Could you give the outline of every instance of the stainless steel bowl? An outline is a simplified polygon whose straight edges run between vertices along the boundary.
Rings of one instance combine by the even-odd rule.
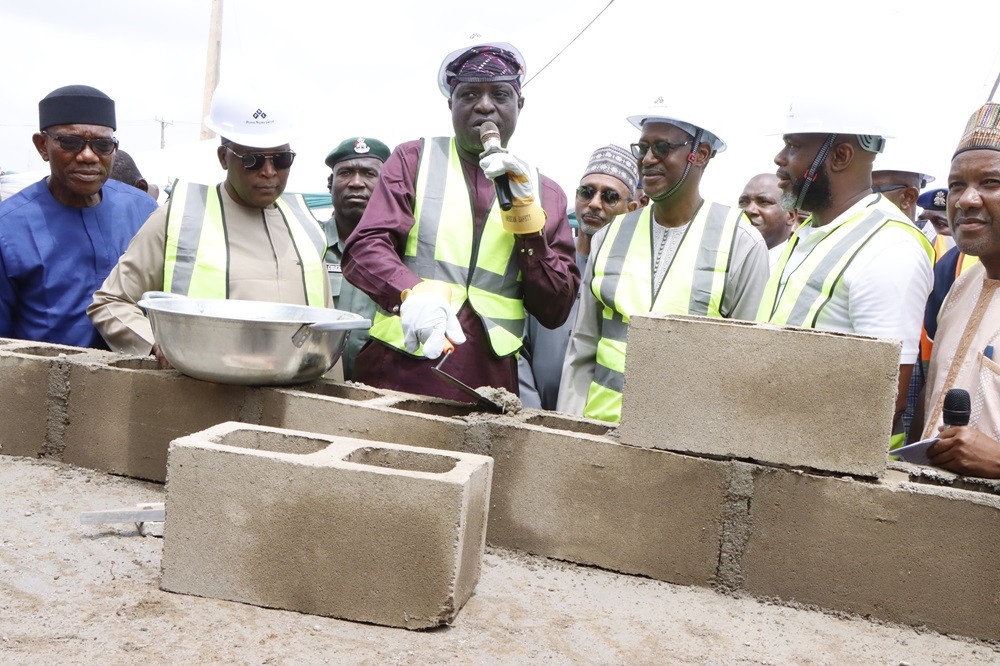
[[[212,299],[196,299],[150,291],[138,303],[148,314],[155,339],[164,357],[179,371],[194,378],[220,383],[248,385],[285,385],[310,381],[327,372],[341,357],[349,331],[370,328],[371,322],[358,315],[344,311],[267,302]]]

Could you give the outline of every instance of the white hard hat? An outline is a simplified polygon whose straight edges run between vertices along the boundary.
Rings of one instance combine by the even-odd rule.
[[[915,149],[916,142],[902,139],[896,139],[888,143],[883,153],[877,156],[872,167],[873,172],[888,171],[911,173],[919,176],[922,181],[920,189],[924,188],[927,184],[934,181],[935,177],[927,170],[922,171],[917,169],[924,169],[929,165],[922,151]]]
[[[472,48],[479,46],[492,46],[509,52],[514,56],[520,67],[520,71],[517,77],[520,84],[523,85],[526,74],[526,64],[521,52],[510,43],[501,41],[491,41],[478,32],[473,31],[462,41],[463,45],[450,52],[441,63],[438,74],[438,84],[441,91],[447,98],[451,98],[451,88],[447,82],[447,67],[462,54]]]
[[[828,98],[806,97],[792,101],[780,131],[772,133],[778,135],[811,133],[820,134],[858,135],[863,148],[872,152],[881,152],[885,142],[878,140],[892,138],[886,123],[879,112],[872,108],[868,102],[846,94],[841,96]]]
[[[289,143],[294,135],[294,127],[289,114],[284,105],[272,95],[262,94],[251,85],[242,86],[220,83],[214,92],[209,115],[205,117],[204,124],[215,133],[238,144],[252,148],[271,148]]]
[[[723,152],[728,145],[722,139],[709,129],[702,125],[691,122],[695,115],[690,111],[685,111],[675,104],[668,104],[664,102],[664,97],[660,96],[654,100],[644,113],[628,116],[627,120],[640,131],[647,121],[668,123],[676,126],[695,137],[699,129],[703,131],[703,141],[710,143],[715,152]]]

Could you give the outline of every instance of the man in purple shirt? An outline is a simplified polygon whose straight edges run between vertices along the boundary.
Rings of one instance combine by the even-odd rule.
[[[524,102],[520,89],[525,74],[523,57],[508,43],[488,43],[467,47],[446,56],[439,72],[438,85],[449,100],[455,137],[423,139],[400,144],[386,162],[361,221],[345,246],[343,271],[347,280],[371,296],[381,309],[371,329],[372,339],[357,356],[354,380],[375,386],[464,401],[470,399],[432,373],[433,360],[455,348],[443,369],[468,385],[500,387],[518,393],[516,355],[521,347],[525,310],[550,329],[562,325],[571,310],[579,284],[565,194],[556,183],[540,175],[505,150]],[[480,125],[492,121],[498,130],[501,150],[485,157]],[[504,180],[509,178],[513,208],[503,212],[497,202],[493,179]]]

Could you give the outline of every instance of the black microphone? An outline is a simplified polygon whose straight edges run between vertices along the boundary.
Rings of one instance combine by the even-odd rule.
[[[501,137],[497,125],[489,120],[479,126],[480,136],[484,149],[480,155],[480,159],[497,152],[502,152]],[[512,194],[508,175],[504,173],[493,179],[498,203],[503,211],[509,211],[512,207]]]
[[[944,399],[943,410],[943,423],[949,427],[965,426],[969,424],[971,409],[971,400],[968,391],[958,388],[954,388],[947,391]]]

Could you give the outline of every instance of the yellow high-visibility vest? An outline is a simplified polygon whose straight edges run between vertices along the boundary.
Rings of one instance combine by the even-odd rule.
[[[220,184],[214,187],[200,184],[174,181],[167,216],[163,290],[196,298],[229,299],[229,269],[230,261],[225,218],[223,214]],[[300,194],[279,197],[276,204],[284,220],[302,268],[303,291],[307,305],[326,308],[325,286],[326,276],[323,266],[323,257],[326,250],[325,236],[318,222],[312,216]]]
[[[784,289],[779,292],[781,279],[799,238],[797,234],[791,237],[766,285],[757,316],[757,321],[811,328],[815,328],[819,315],[830,300],[850,263],[871,237],[883,228],[895,227],[905,230],[921,243],[927,254],[930,262],[934,262],[934,249],[920,230],[907,221],[892,219],[889,212],[876,206],[876,201],[833,230],[814,247],[795,270],[788,276]],[[802,226],[808,226],[813,222],[810,216]]]
[[[525,312],[523,302],[522,279],[514,246],[514,235],[503,229],[499,205],[494,201],[478,239],[467,184],[453,137],[437,137],[423,140],[416,180],[414,210],[414,224],[409,233],[402,258],[404,264],[420,278],[446,282],[451,288],[453,311],[457,313],[467,301],[483,323],[494,355],[501,358],[516,354],[522,346]],[[370,330],[370,336],[406,354],[400,316],[386,313],[380,309]],[[421,348],[412,356],[423,357]],[[536,174],[536,184],[541,178]]]
[[[584,415],[590,418],[613,422],[620,421],[628,323],[632,315],[653,312],[667,314],[694,314],[721,318],[721,304],[727,280],[729,263],[742,210],[706,201],[688,226],[658,290],[654,288],[652,237],[652,206],[617,217],[609,226],[607,234],[595,258],[591,290],[603,308],[601,323],[601,338],[597,344],[595,374],[588,391]]]

